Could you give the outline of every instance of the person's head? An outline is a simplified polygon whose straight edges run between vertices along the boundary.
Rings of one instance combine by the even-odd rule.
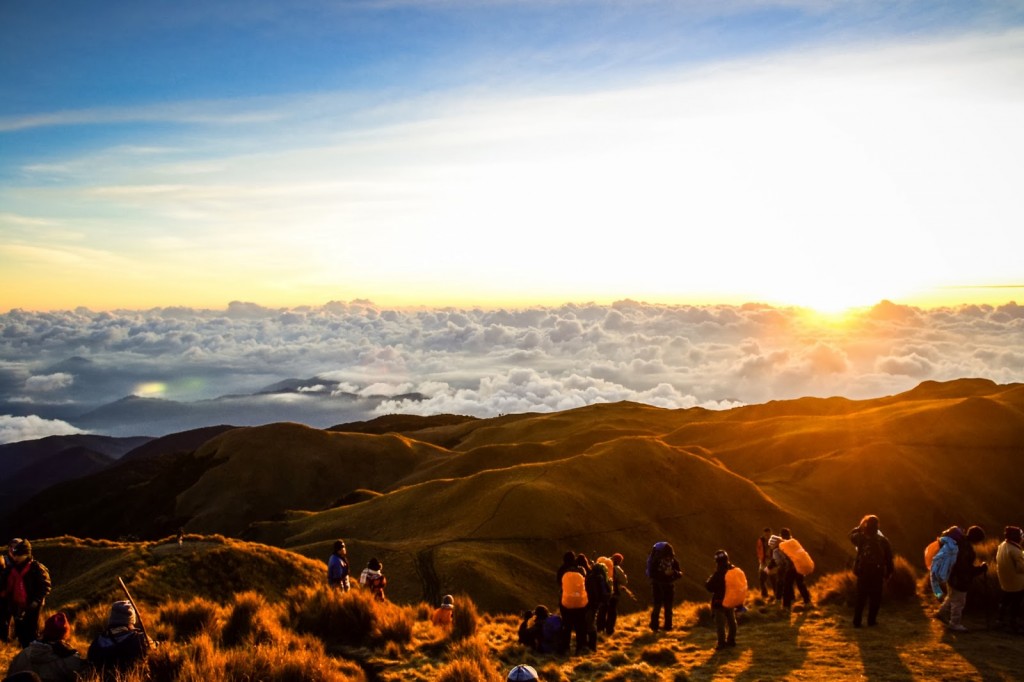
[[[767,538],[771,536],[772,534],[772,529],[769,527],[765,527],[763,530],[763,536]]]
[[[41,637],[43,641],[49,641],[54,642],[67,640],[71,633],[71,626],[65,613],[59,612],[47,618],[44,624]]]
[[[22,564],[30,560],[32,556],[31,544],[27,539],[15,538],[10,543],[8,552],[10,557],[18,564]]]
[[[549,611],[545,605],[539,605],[534,609],[533,614],[537,619],[542,620],[546,619],[549,615]]]
[[[107,624],[108,628],[123,627],[134,627],[137,621],[136,614],[134,609],[129,601],[125,600],[113,602],[108,619]]]
[[[367,567],[371,570],[378,571],[382,570],[382,562],[378,559],[376,557],[372,557],[368,562]]]
[[[623,555],[620,553],[614,553],[611,557],[612,562],[615,567],[621,565],[624,559]]]
[[[670,557],[674,557],[674,549],[669,542],[664,542],[664,555]]]
[[[791,539],[792,535],[790,529],[785,527],[780,530],[780,535],[783,540]]]
[[[985,539],[986,535],[984,531],[980,526],[972,525],[967,529],[967,539],[972,544],[977,544],[983,542]]]
[[[507,682],[520,682],[539,681],[539,677],[535,669],[528,665],[517,665],[511,670],[506,678]]]
[[[1020,544],[1024,538],[1024,531],[1020,527],[1012,526],[1007,526],[1004,530],[1004,538],[1009,541],[1018,544]]]
[[[591,564],[588,558],[584,553],[581,553],[576,556],[576,565],[585,569],[589,571],[591,567]]]
[[[863,516],[859,526],[869,533],[876,533],[879,529],[879,522],[878,517],[872,514]]]
[[[454,606],[454,600],[452,595],[443,595],[441,602],[441,606],[450,608]]]
[[[576,561],[576,553],[570,550],[565,552],[563,556],[563,564],[568,565],[575,565]]]
[[[333,547],[333,552],[338,555],[339,553],[343,555],[347,553],[346,546],[343,540],[339,539],[334,542]]]
[[[714,554],[714,558],[718,566],[726,566],[729,562],[729,555],[724,549],[720,549]]]

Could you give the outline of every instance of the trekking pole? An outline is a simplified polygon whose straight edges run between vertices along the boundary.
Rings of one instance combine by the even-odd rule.
[[[149,637],[143,622],[141,614],[136,604],[122,578],[118,575],[117,579],[121,588],[136,614],[136,621],[140,629],[147,641],[149,640]]]

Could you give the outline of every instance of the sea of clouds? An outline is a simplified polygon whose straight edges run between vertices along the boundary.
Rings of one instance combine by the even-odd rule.
[[[869,398],[905,391],[923,381],[982,376],[1000,383],[1024,382],[1024,307],[1016,304],[919,309],[885,302],[853,316],[828,318],[800,309],[751,304],[740,306],[655,305],[626,300],[607,305],[582,304],[514,309],[390,309],[359,300],[281,310],[235,301],[224,310],[166,308],[143,311],[9,312],[0,316],[0,443],[85,431],[117,435],[158,435],[218,423],[239,425],[289,420],[320,427],[392,413],[428,414],[453,413],[485,417],[508,413],[557,411],[595,403],[629,400],[667,408],[703,407],[713,409],[803,396]],[[155,399],[146,401],[121,400],[132,395]]]

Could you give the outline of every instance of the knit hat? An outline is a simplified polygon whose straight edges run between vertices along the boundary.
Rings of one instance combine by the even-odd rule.
[[[624,558],[621,553],[616,553],[611,556],[611,558],[613,565],[618,566],[623,562]]]
[[[42,639],[45,641],[62,641],[68,637],[71,629],[66,614],[62,612],[58,612],[48,618],[45,622],[42,633]]]
[[[1004,535],[1005,539],[1015,543],[1021,543],[1024,532],[1020,527],[1012,526],[1007,526],[1004,531]]]
[[[344,541],[339,539],[334,542],[333,547],[334,554],[340,550],[345,549],[345,545]]]
[[[520,664],[513,668],[507,677],[507,682],[514,682],[537,681],[540,679],[535,669],[528,665],[524,665]]]
[[[108,618],[108,627],[112,628],[122,626],[127,627],[134,626],[136,622],[136,614],[130,602],[126,600],[116,601],[112,604],[110,614]]]
[[[544,619],[549,616],[549,611],[546,606],[542,605],[538,605],[534,610],[534,614],[537,618]]]
[[[973,545],[982,542],[986,536],[984,529],[977,525],[973,525],[967,529],[967,538]]]
[[[371,570],[378,571],[382,569],[382,563],[378,559],[374,557],[369,560],[368,564],[368,568]]]
[[[729,562],[729,556],[725,550],[718,550],[714,555],[715,561],[719,564],[725,564]]]
[[[31,544],[27,539],[15,538],[10,542],[10,554],[13,556],[31,556]]]

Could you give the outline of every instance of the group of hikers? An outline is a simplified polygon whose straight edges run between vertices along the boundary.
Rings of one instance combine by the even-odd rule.
[[[131,597],[112,603],[105,630],[93,640],[84,659],[69,643],[73,627],[66,613],[59,611],[40,623],[43,606],[52,586],[48,569],[33,557],[30,541],[15,537],[0,558],[0,641],[7,642],[12,634],[23,649],[12,661],[5,680],[73,680],[91,666],[110,679],[146,657],[155,644],[145,631]],[[620,599],[626,595],[635,601],[620,552],[590,560],[585,554],[567,551],[554,576],[560,594],[557,614],[542,604],[522,613],[517,640],[538,653],[566,654],[575,640],[575,655],[597,651],[599,637],[615,634]],[[932,593],[942,603],[935,614],[953,632],[966,632],[962,617],[971,583],[989,570],[986,562],[978,563],[975,547],[987,537],[981,526],[951,526],[926,547],[924,555]],[[861,628],[866,608],[866,626],[877,626],[884,587],[895,571],[894,552],[875,515],[866,515],[847,535],[856,552],[852,567],[857,583],[852,626]],[[786,527],[776,534],[767,526],[756,543],[760,592],[764,600],[772,599],[789,611],[798,592],[806,608],[813,605],[804,578],[814,570],[813,560]],[[716,567],[705,583],[717,632],[716,650],[736,647],[737,611],[743,610],[748,588],[745,573],[732,563],[727,552],[720,548],[712,556]],[[1000,588],[998,628],[1024,634],[1021,618],[1024,607],[1024,531],[1018,526],[1007,526],[996,554],[996,572]],[[647,557],[645,573],[651,585],[652,603],[648,627],[654,632],[673,630],[674,584],[684,575],[671,543],[655,542]],[[345,592],[351,588],[349,560],[344,540],[336,540],[327,563],[327,585]],[[385,600],[386,581],[381,561],[373,556],[360,574],[358,583],[377,599]],[[455,605],[451,595],[443,596],[431,619],[439,628],[452,628]],[[508,680],[539,680],[531,666],[518,665],[509,673]]]
[[[155,644],[145,632],[131,600],[116,600],[111,606],[105,630],[92,641],[84,658],[70,643],[72,625],[66,612],[56,612],[40,624],[43,605],[53,586],[47,567],[33,557],[31,543],[26,539],[14,538],[0,557],[0,641],[7,643],[12,634],[22,649],[11,661],[4,682],[36,680],[59,682],[78,680],[89,668],[98,670],[105,679],[112,679],[146,657]]]

